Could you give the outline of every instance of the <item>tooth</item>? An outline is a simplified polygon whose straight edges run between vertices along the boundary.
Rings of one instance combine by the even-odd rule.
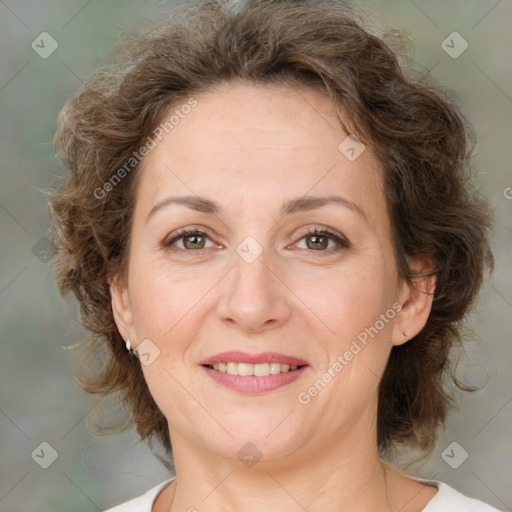
[[[265,377],[271,375],[275,375],[281,373],[286,373],[290,371],[297,370],[298,366],[295,365],[291,366],[287,364],[281,364],[276,362],[252,364],[248,363],[228,362],[224,363],[212,364],[214,370],[232,375]]]
[[[282,364],[273,362],[271,363],[270,364],[270,374],[273,375],[277,374],[281,372],[281,365]]]
[[[254,370],[254,376],[259,376],[264,377],[270,375],[270,364],[268,363],[259,363],[261,364],[256,364],[252,365],[254,366],[253,372]]]
[[[234,362],[228,362],[227,365],[227,373],[233,375],[238,375],[238,364]]]
[[[250,376],[254,375],[253,369],[254,365],[253,364],[243,363],[238,363],[238,375],[243,376]]]

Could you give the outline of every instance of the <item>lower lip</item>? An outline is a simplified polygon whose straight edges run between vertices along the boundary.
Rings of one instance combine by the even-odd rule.
[[[244,393],[263,393],[268,392],[289,384],[301,377],[308,367],[304,366],[293,371],[271,375],[265,377],[232,375],[225,372],[220,372],[204,366],[201,366],[211,378],[217,382],[231,389]]]

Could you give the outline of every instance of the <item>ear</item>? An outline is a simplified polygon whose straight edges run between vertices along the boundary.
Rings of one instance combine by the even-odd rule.
[[[412,271],[420,276],[412,279],[411,282],[403,282],[399,300],[402,307],[396,317],[392,335],[392,345],[401,345],[414,337],[422,330],[426,323],[432,307],[433,300],[436,281],[436,277],[432,275],[423,277],[426,274],[431,274],[433,270],[433,264],[428,258],[416,258],[409,263]]]
[[[128,292],[128,288],[118,279],[113,279],[108,281],[110,285],[111,303],[115,322],[120,333],[124,340],[130,339],[132,348],[136,348],[136,338],[133,323],[133,317]]]

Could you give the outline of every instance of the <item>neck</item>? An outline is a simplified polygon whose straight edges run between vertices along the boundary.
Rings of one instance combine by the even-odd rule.
[[[369,511],[392,512],[388,495],[387,468],[379,459],[376,444],[369,437],[349,436],[335,443],[324,443],[327,448],[322,451],[305,448],[302,453],[295,452],[289,457],[266,461],[262,459],[251,468],[246,468],[237,460],[222,458],[215,454],[205,454],[204,447],[195,446],[172,432],[177,479],[170,487],[166,510],[172,512],[180,510],[204,510],[229,512],[243,510],[247,512],[273,511],[294,512],[301,510],[329,512]]]

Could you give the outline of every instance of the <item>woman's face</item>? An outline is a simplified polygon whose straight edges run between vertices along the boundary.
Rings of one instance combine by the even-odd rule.
[[[307,457],[345,437],[356,443],[374,436],[378,385],[392,345],[404,342],[422,328],[427,314],[416,304],[411,314],[412,291],[397,276],[390,227],[378,165],[369,147],[349,138],[340,127],[328,97],[317,90],[233,84],[196,96],[197,104],[173,121],[174,127],[145,157],[137,190],[127,288],[112,287],[114,311],[121,334],[138,348],[146,381],[156,402],[168,420],[172,441],[179,438],[204,451],[233,459],[252,442],[265,461],[288,457]],[[204,366],[216,362],[247,364],[228,365],[226,373]],[[300,367],[292,372],[266,375],[286,369],[286,362]],[[185,197],[187,201],[171,202],[170,198]],[[179,235],[184,228],[197,234]],[[255,372],[262,376],[231,375]],[[239,354],[217,355],[236,350]]]

